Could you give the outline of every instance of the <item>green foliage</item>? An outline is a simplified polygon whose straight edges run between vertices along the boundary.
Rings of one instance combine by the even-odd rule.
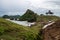
[[[53,12],[52,13],[50,9],[47,13],[46,11],[46,15],[50,14],[49,15],[55,14]]]
[[[8,15],[4,15],[3,18],[10,18]]]
[[[12,16],[8,16],[11,18],[20,18],[20,15],[14,15]]]
[[[38,23],[36,25],[31,27],[32,28],[22,26],[11,22],[4,19],[0,18],[0,39],[9,40],[42,40],[42,33],[40,32],[42,27],[40,22],[36,22]],[[59,19],[60,19],[59,17],[55,16],[47,16],[43,15],[45,16],[37,16],[37,21],[41,21],[42,18],[42,20],[48,22],[46,21],[51,20],[55,21]],[[26,15],[25,13],[24,17]],[[29,15],[31,16],[30,13]],[[33,15],[33,14],[32,13],[32,15]],[[28,15],[27,16],[28,18]],[[25,20],[25,19],[24,18],[24,20]]]
[[[20,18],[20,15],[13,15],[9,16],[7,15],[3,15],[2,18],[8,18],[12,20],[16,19],[14,20],[16,20]]]
[[[34,29],[30,29],[29,27],[25,27],[11,22],[4,19],[0,18],[0,39],[7,40],[35,40],[36,38],[37,33],[38,35],[37,31],[34,31]]]
[[[36,21],[37,15],[37,14],[32,11],[28,9],[25,14],[20,17],[20,20],[29,21]]]
[[[52,16],[46,15],[42,16],[39,16],[37,19],[38,22],[43,22],[41,21],[46,22],[51,21],[55,21],[60,19],[60,17],[51,15]]]

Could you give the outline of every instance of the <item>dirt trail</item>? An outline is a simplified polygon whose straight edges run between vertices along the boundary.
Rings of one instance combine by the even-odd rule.
[[[60,40],[60,20],[57,21],[51,25],[50,25],[44,29],[43,30],[43,40]]]
[[[52,22],[48,24],[43,27],[42,29],[44,29],[51,25],[55,23],[56,22]]]

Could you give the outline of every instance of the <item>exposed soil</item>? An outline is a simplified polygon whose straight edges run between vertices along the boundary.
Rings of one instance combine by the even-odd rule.
[[[49,26],[43,30],[43,40],[60,40],[60,20],[57,21],[53,24]]]

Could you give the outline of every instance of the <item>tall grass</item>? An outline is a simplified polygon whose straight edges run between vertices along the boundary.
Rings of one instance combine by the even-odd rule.
[[[0,39],[9,40],[35,40],[36,39],[36,35],[37,35],[35,31],[32,29],[31,28],[22,26],[11,22],[4,19],[0,18]]]

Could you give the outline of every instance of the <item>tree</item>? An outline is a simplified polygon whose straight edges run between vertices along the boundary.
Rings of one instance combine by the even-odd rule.
[[[44,14],[40,14],[40,16],[44,16]]]
[[[50,9],[48,13],[51,15],[53,14],[53,11],[52,13]]]
[[[9,16],[7,15],[3,15],[3,18],[9,18]]]
[[[54,13],[50,11],[52,10],[50,10],[47,12],[46,11],[46,15],[50,14],[48,15],[53,15]]]
[[[47,11],[46,14],[47,15],[48,15]]]

